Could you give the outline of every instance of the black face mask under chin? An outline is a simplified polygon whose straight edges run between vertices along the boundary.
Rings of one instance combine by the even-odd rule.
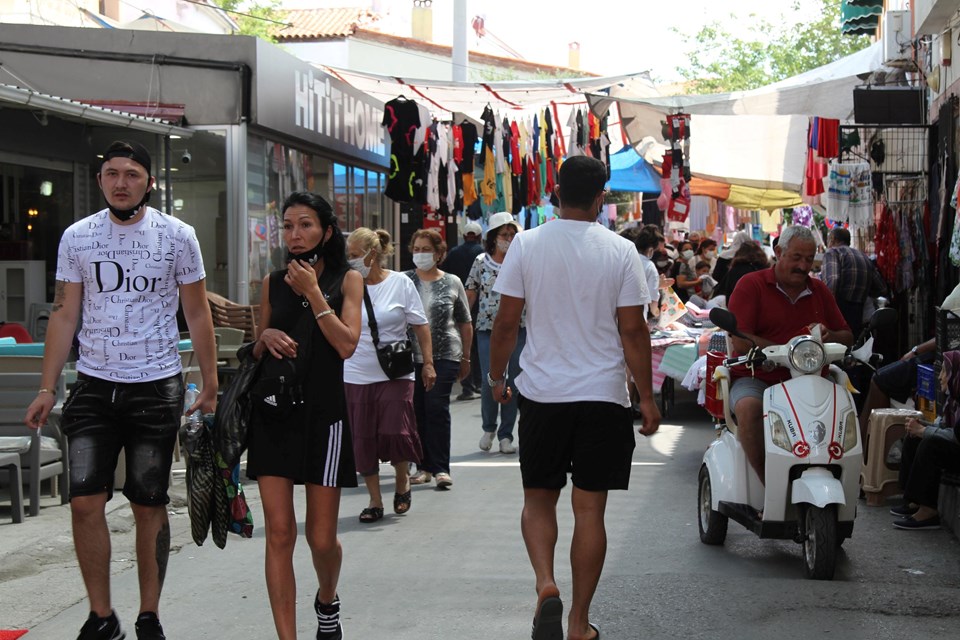
[[[107,203],[109,211],[121,221],[127,221],[134,217],[149,200],[151,192],[149,189],[143,197],[139,204],[134,208],[126,210],[121,210],[116,208],[108,202]]]
[[[288,251],[287,258],[288,258],[288,262],[293,260],[304,261],[313,266],[319,259],[323,257],[325,243],[322,241],[313,248],[305,252],[299,254],[295,254]]]

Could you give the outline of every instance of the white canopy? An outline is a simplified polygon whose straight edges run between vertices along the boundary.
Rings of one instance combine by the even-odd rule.
[[[444,118],[456,113],[478,119],[488,103],[495,111],[519,111],[543,107],[552,104],[562,105],[587,104],[584,93],[605,90],[621,83],[628,83],[636,79],[650,79],[647,72],[608,77],[592,77],[569,79],[504,81],[496,82],[462,82],[421,79],[365,73],[321,65],[315,65],[320,69],[344,81],[354,87],[386,103],[402,94],[411,99],[420,101],[438,117]]]
[[[801,188],[804,169],[808,116],[818,116],[848,121],[853,117],[853,89],[863,83],[861,77],[882,67],[883,44],[875,43],[866,49],[824,66],[755,90],[722,94],[661,97],[651,84],[632,83],[612,86],[608,95],[594,93],[587,96],[595,114],[603,114],[614,102],[618,105],[622,126],[631,145],[649,160],[658,162],[665,147],[655,142],[662,139],[660,124],[666,114],[682,112],[691,114],[691,172],[697,176],[747,186],[797,191]]]

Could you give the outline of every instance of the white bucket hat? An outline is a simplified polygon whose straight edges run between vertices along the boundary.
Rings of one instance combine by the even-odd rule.
[[[506,224],[513,224],[519,233],[520,229],[520,226],[515,220],[510,212],[503,211],[490,215],[488,219],[488,231],[496,229]]]

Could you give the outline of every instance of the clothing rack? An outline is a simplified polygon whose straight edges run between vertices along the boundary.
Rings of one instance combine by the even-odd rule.
[[[927,180],[925,175],[917,175],[908,177],[884,177],[884,199],[887,205],[905,205],[922,204],[927,201]]]

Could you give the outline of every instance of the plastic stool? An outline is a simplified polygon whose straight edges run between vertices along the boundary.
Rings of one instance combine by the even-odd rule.
[[[881,506],[887,497],[903,492],[898,483],[899,464],[891,466],[887,461],[887,456],[893,444],[905,434],[905,423],[911,418],[921,418],[922,414],[916,410],[896,409],[876,409],[871,412],[868,422],[866,438],[863,444],[863,466],[861,472],[861,487],[865,494],[868,506]]]

